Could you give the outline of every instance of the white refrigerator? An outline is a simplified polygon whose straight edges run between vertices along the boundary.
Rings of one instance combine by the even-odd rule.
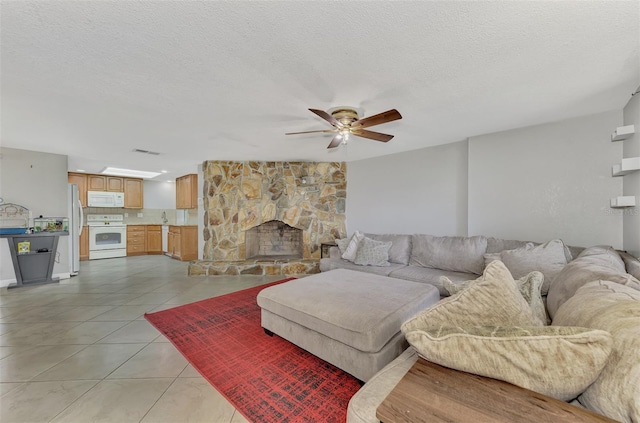
[[[83,227],[83,221],[84,219],[82,207],[79,197],[78,185],[74,184],[68,184],[68,205],[69,227],[69,246],[70,250],[69,255],[69,271],[72,276],[79,274],[80,262],[79,255],[80,237]]]

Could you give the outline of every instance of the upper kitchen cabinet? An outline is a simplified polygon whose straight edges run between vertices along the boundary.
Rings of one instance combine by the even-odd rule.
[[[68,172],[68,184],[76,184],[78,187],[78,192],[80,201],[83,207],[87,207],[87,175],[85,174]]]
[[[88,179],[88,191],[105,191],[120,192],[124,192],[124,178],[120,177],[105,176],[99,175],[95,175],[91,174],[87,175]]]
[[[79,197],[83,207],[87,207],[87,191],[101,191],[124,192],[124,208],[143,209],[143,179],[117,177],[69,172],[68,175],[68,182],[74,184],[78,184]]]
[[[176,178],[176,209],[193,209],[198,207],[197,200],[197,174],[189,174],[178,178]]]
[[[143,209],[143,179],[138,179],[124,178],[124,200],[125,208],[139,209]]]

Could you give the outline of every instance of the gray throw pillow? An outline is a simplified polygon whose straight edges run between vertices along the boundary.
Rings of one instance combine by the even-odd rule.
[[[523,247],[511,250],[505,250],[500,253],[501,259],[512,274],[514,278],[520,278],[533,271],[540,271],[544,276],[544,283],[542,287],[542,295],[546,295],[551,284],[557,275],[567,264],[567,258],[565,252],[565,246],[563,240],[556,239],[541,245],[535,246],[532,242]]]
[[[381,266],[390,266],[388,252],[391,247],[392,243],[388,242],[376,241],[366,237],[364,237],[360,242],[357,251],[354,263],[358,265]]]

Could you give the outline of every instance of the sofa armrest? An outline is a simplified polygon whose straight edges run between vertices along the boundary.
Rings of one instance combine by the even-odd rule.
[[[337,246],[333,246],[329,248],[329,258],[341,258],[341,254],[339,249]]]

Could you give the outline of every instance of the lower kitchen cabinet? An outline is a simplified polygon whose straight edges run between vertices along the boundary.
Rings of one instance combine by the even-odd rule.
[[[162,254],[162,236],[161,225],[147,225],[146,230],[146,242],[147,246],[146,250],[147,254]]]
[[[146,225],[127,225],[127,256],[130,256],[147,254],[146,239]]]
[[[169,226],[168,239],[168,250],[167,254],[174,258],[183,261],[196,260],[198,255],[197,238],[197,226]]]

